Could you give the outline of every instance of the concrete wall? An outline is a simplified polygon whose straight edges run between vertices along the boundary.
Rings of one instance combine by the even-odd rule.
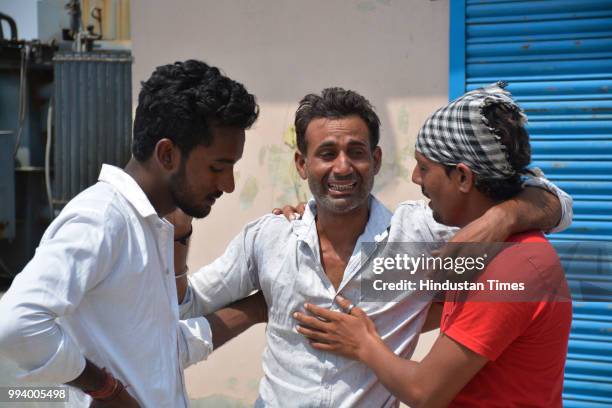
[[[295,202],[306,193],[305,186],[297,180],[292,163],[292,148],[285,142],[297,103],[308,92],[318,92],[327,86],[340,86],[361,92],[375,105],[382,121],[383,169],[376,182],[376,193],[390,208],[407,199],[420,198],[420,190],[410,182],[415,134],[429,113],[447,101],[449,0],[363,0],[359,1],[295,0],[228,0],[220,1],[198,0],[132,0],[131,20],[134,62],[134,98],[139,90],[139,82],[150,75],[155,66],[189,58],[197,58],[220,67],[231,77],[244,83],[258,98],[261,108],[260,119],[248,134],[244,157],[237,167],[237,187],[235,193],[224,197],[217,203],[209,217],[196,223],[189,263],[193,270],[218,256],[230,240],[246,222],[266,213],[279,204]],[[226,396],[247,404],[255,399],[260,372],[260,354],[264,345],[262,326],[252,329],[217,352],[207,361],[187,370],[187,386],[193,398],[206,398],[208,406],[232,406]]]

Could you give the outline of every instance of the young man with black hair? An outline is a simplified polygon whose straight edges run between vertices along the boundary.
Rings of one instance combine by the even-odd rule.
[[[346,299],[336,299],[345,313],[334,312],[314,305],[304,306],[317,317],[297,312],[294,317],[302,324],[296,329],[308,338],[315,349],[334,353],[363,362],[394,395],[412,407],[524,407],[561,407],[564,369],[572,314],[571,298],[558,257],[542,233],[534,230],[508,237],[506,241],[519,244],[503,248],[475,281],[486,289],[447,292],[440,325],[441,333],[427,356],[419,363],[398,357],[379,336],[376,325],[363,310]],[[529,137],[524,127],[526,117],[500,83],[468,93],[435,112],[422,127],[417,139],[413,180],[430,200],[430,206],[437,221],[452,226],[463,227],[477,219],[502,200],[516,196],[521,190],[521,177],[530,161]],[[523,284],[525,292],[498,292],[486,284],[490,281]]]
[[[182,317],[205,315],[258,289],[264,293],[268,307],[267,345],[263,357],[264,373],[256,406],[388,407],[397,405],[397,400],[365,365],[311,347],[303,336],[296,332],[292,314],[307,302],[340,311],[336,296],[356,298],[362,283],[361,243],[385,240],[392,242],[440,242],[450,239],[457,230],[436,223],[427,207],[421,202],[409,202],[401,205],[393,214],[371,194],[375,176],[381,167],[382,151],[378,145],[380,121],[369,102],[359,94],[339,88],[327,88],[320,94],[309,94],[302,99],[296,112],[295,123],[298,149],[295,153],[295,163],[300,176],[307,181],[314,197],[308,204],[302,218],[289,222],[282,216],[267,215],[248,224],[229,245],[221,257],[179,283],[185,290],[180,295]],[[493,207],[454,237],[460,241],[503,240],[511,234],[531,228],[551,229],[561,220],[566,226],[572,212],[562,211],[559,199],[567,206],[569,198],[554,187],[560,199],[538,188],[525,188],[520,195]],[[388,346],[398,355],[409,358],[427,316],[429,301],[405,291],[395,303],[379,302],[369,304],[365,312],[375,320]]]
[[[70,201],[46,231],[34,257],[17,277],[0,302],[0,352],[24,369],[23,380],[50,383],[67,383],[72,386],[68,403],[72,406],[114,406],[184,407],[188,405],[183,376],[184,367],[203,359],[229,337],[248,327],[248,321],[264,320],[262,316],[255,316],[257,299],[247,299],[235,308],[220,311],[210,322],[231,321],[211,328],[206,318],[179,320],[173,259],[173,242],[184,240],[164,218],[178,208],[193,217],[205,217],[219,196],[234,191],[233,165],[242,157],[246,131],[259,116],[255,97],[240,84],[221,74],[219,70],[200,61],[188,60],[158,67],[147,81],[143,82],[136,111],[131,159],[123,169],[103,164],[98,182]]]

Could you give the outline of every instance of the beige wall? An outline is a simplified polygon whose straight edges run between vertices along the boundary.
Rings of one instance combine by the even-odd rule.
[[[291,148],[283,142],[299,99],[309,92],[317,92],[327,86],[340,86],[361,92],[375,105],[382,121],[381,137],[384,165],[375,188],[377,194],[391,209],[402,200],[420,198],[419,189],[410,184],[414,138],[425,117],[447,100],[449,0],[382,0],[370,1],[286,0],[215,0],[132,0],[131,23],[134,57],[134,96],[138,93],[140,81],[146,79],[157,65],[190,58],[197,58],[222,68],[227,75],[244,83],[257,97],[261,107],[260,119],[248,134],[244,157],[237,167],[237,187],[235,193],[220,199],[209,217],[196,223],[189,263],[193,270],[220,254],[232,236],[247,222],[286,202],[295,202],[304,187],[296,180],[293,169]],[[187,381],[190,394],[196,399],[220,393],[247,403],[254,400],[261,371],[259,357],[263,346],[263,326],[254,328],[213,355],[210,360],[187,370]]]

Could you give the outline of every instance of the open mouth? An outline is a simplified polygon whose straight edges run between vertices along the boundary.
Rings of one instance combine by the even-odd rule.
[[[340,184],[336,183],[328,183],[328,188],[333,191],[342,192],[347,192],[351,191],[356,187],[357,183],[358,182],[353,182],[348,184],[344,183]]]

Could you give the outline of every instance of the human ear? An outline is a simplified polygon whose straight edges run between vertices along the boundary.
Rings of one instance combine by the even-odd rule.
[[[154,152],[154,156],[156,160],[160,167],[167,171],[172,172],[178,168],[180,163],[180,152],[178,148],[169,138],[164,138],[159,140],[155,146]]]
[[[294,160],[296,168],[298,172],[298,173],[303,180],[307,180],[305,157],[299,150],[297,150],[294,155]]]
[[[455,168],[457,176],[457,181],[460,191],[466,193],[470,192],[473,186],[475,176],[471,169],[463,163],[459,163]]]
[[[381,167],[382,159],[382,149],[378,146],[376,146],[373,151],[372,154],[374,161],[374,173],[375,175],[379,173]]]

